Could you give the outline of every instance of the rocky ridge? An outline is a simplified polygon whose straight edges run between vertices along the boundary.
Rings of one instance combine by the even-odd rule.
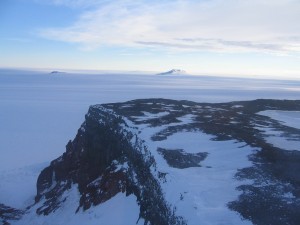
[[[137,200],[140,206],[140,213],[139,217],[152,224],[185,224],[182,218],[176,216],[173,209],[164,201],[162,191],[160,187],[159,182],[150,170],[155,170],[155,162],[148,149],[121,117],[105,107],[97,105],[90,108],[85,121],[79,130],[74,140],[69,142],[66,148],[66,152],[59,158],[53,161],[50,166],[43,170],[38,178],[36,203],[43,199],[44,203],[41,207],[37,209],[37,213],[47,215],[55,211],[65,201],[61,197],[64,191],[70,188],[73,183],[77,183],[81,196],[77,212],[81,208],[85,210],[89,209],[91,206],[100,204],[108,200],[120,192],[124,192],[128,195],[133,194],[137,196]]]

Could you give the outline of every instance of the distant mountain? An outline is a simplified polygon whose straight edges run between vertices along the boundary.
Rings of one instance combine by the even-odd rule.
[[[187,74],[186,71],[178,69],[172,69],[172,70],[165,72],[157,74],[160,75],[170,75],[177,74],[178,75]]]
[[[61,74],[66,72],[57,71],[53,71],[49,73],[52,74]]]
[[[34,204],[28,207],[25,212],[8,207],[0,204],[0,224],[22,225],[26,224],[71,225],[109,224],[124,225],[132,224],[165,225],[197,225],[202,221],[206,224],[216,225],[222,223],[234,225],[299,224],[300,163],[300,151],[288,151],[269,142],[266,138],[269,130],[273,142],[277,131],[280,138],[299,140],[300,130],[283,124],[257,112],[274,110],[300,111],[300,100],[259,100],[211,104],[161,99],[145,99],[126,102],[91,106],[75,138],[67,144],[65,152],[42,171],[37,180],[37,193]]]

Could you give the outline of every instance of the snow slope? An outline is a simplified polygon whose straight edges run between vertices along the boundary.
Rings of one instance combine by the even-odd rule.
[[[80,195],[76,186],[73,186],[70,190],[65,193],[63,197],[66,197],[65,204],[54,213],[47,216],[37,216],[34,211],[41,205],[37,205],[29,212],[31,213],[25,215],[20,221],[13,222],[13,225],[24,225],[28,224],[41,225],[64,225],[68,224],[73,225],[81,225],[85,224],[92,225],[99,225],[99,221],[101,221],[101,224],[110,225],[126,225],[133,224],[142,225],[143,221],[142,219],[138,221],[139,207],[136,202],[136,198],[132,195],[127,197],[123,194],[120,193],[110,200],[100,205],[89,210],[84,212],[80,212],[75,214],[76,208],[77,210]]]
[[[21,209],[26,207],[34,203],[34,198],[36,194],[36,184],[37,178],[43,168],[45,168],[49,163],[42,163],[29,166],[25,166],[25,167],[8,170],[1,171],[0,176],[0,198],[1,196],[0,202],[12,207]]]

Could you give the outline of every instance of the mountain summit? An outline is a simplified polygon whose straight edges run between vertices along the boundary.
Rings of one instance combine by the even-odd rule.
[[[179,74],[177,75],[187,74],[186,71],[178,69],[172,69],[172,70],[165,72],[157,74],[160,75],[166,75]]]

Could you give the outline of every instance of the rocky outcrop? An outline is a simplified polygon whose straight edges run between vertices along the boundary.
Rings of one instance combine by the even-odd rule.
[[[11,224],[7,221],[14,220],[19,220],[22,216],[24,213],[24,211],[22,210],[17,209],[7,206],[3,204],[0,204],[0,223],[1,221],[3,225],[7,225]]]
[[[112,111],[102,106],[97,105],[90,108],[84,122],[78,132],[74,140],[69,142],[66,147],[66,152],[59,158],[51,162],[51,165],[43,170],[38,178],[36,202],[43,202],[42,206],[37,209],[37,213],[46,215],[55,211],[66,200],[62,197],[64,192],[70,188],[72,184],[78,184],[78,186],[81,196],[77,211],[82,208],[84,210],[88,209],[93,205],[97,205],[108,200],[120,192],[126,193],[126,195],[135,194],[140,207],[140,217],[151,224],[185,224],[183,219],[175,215],[175,210],[165,202],[159,181],[151,172],[151,168],[155,170],[155,163],[154,159],[143,143],[121,117],[117,115]]]
[[[300,194],[300,177],[298,172],[300,168],[300,152],[283,150],[267,142],[257,127],[271,127],[285,132],[300,140],[300,133],[298,129],[286,126],[275,120],[256,113],[265,110],[300,110],[300,101],[274,100],[260,100],[212,104],[160,99],[146,99],[120,103],[91,106],[74,140],[69,142],[66,147],[66,152],[42,171],[38,179],[36,201],[39,206],[37,213],[41,215],[47,215],[53,212],[61,206],[65,200],[64,193],[76,183],[80,193],[77,211],[89,209],[110,199],[120,192],[136,196],[140,209],[139,217],[144,219],[146,224],[158,225],[179,224],[187,224],[184,219],[176,214],[176,209],[166,201],[162,189],[162,183],[167,182],[167,173],[157,170],[156,162],[144,142],[139,136],[139,131],[133,126],[144,125],[153,128],[160,127],[150,138],[153,143],[165,140],[175,133],[200,131],[214,136],[214,141],[233,140],[245,144],[257,149],[249,158],[254,166],[237,170],[236,179],[251,180],[253,184],[242,185],[236,188],[242,192],[237,200],[228,203],[229,208],[240,213],[243,218],[251,220],[255,224],[299,224]],[[201,167],[201,162],[210,156],[204,151],[196,151],[196,153],[188,153],[181,149],[158,148],[154,149],[168,165],[176,169],[184,169],[192,167]],[[285,197],[286,193],[290,193],[290,197]]]
[[[169,166],[182,169],[192,167],[198,167],[202,166],[199,163],[205,159],[207,157],[208,153],[204,152],[194,153],[187,153],[182,149],[168,149],[158,148],[157,150],[164,158],[167,162]]]

